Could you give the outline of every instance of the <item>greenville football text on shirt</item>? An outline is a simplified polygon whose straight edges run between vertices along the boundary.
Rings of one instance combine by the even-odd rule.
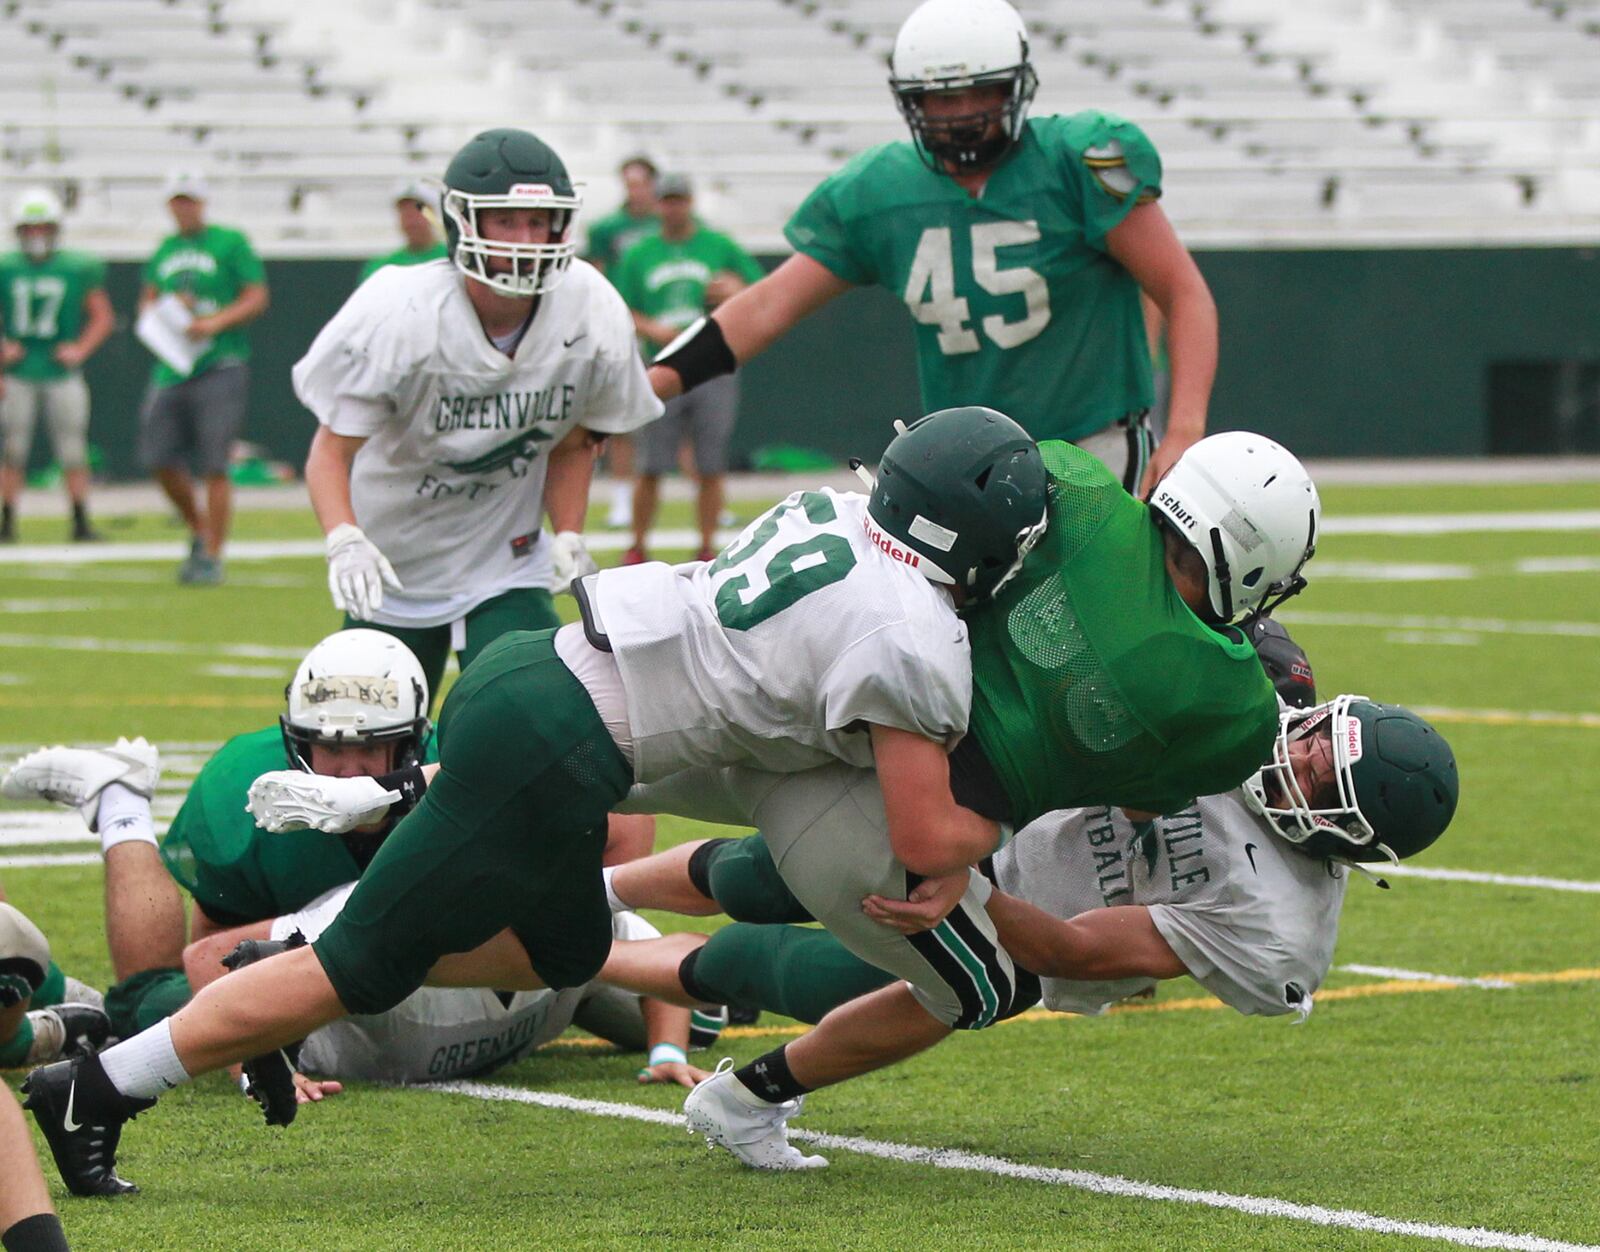
[[[541,295],[532,323],[511,358],[491,345],[464,290],[465,279],[448,260],[415,266],[381,268],[353,293],[293,370],[296,395],[333,433],[368,439],[354,459],[350,488],[357,522],[393,565],[404,590],[387,592],[375,620],[386,624],[427,627],[453,622],[484,601],[515,587],[543,587],[550,579],[549,536],[543,532],[543,491],[549,453],[575,425],[602,433],[628,433],[661,415],[635,346],[631,316],[615,291],[588,263],[575,260],[559,287]]]
[[[861,154],[815,189],[785,227],[789,243],[846,282],[880,285],[904,299],[914,318],[923,411],[970,404],[991,406],[1013,417],[1035,438],[1077,439],[1151,406],[1153,398],[1149,353],[1137,282],[1107,251],[1107,235],[1137,206],[1160,196],[1161,162],[1140,128],[1116,115],[1092,112],[1030,119],[1017,146],[995,167],[979,197],[973,198],[952,179],[929,169],[909,142],[889,143]]]

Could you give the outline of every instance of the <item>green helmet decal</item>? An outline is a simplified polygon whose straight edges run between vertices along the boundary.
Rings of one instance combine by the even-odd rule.
[[[1344,695],[1310,709],[1284,709],[1272,759],[1244,787],[1252,809],[1273,821],[1281,835],[1313,855],[1358,862],[1402,859],[1423,851],[1438,839],[1453,818],[1459,798],[1459,776],[1450,744],[1425,719],[1400,706],[1380,703],[1357,695]]]
[[[937,411],[900,430],[882,456],[869,500],[870,536],[879,547],[916,568],[933,581],[961,588],[969,601],[990,597],[1013,575],[1045,527],[1049,479],[1036,443],[1010,417],[989,408],[969,406]]]
[[[451,259],[466,276],[510,297],[526,298],[554,288],[564,276],[577,250],[573,221],[582,200],[562,161],[553,149],[528,131],[503,128],[481,132],[455,154],[445,172],[441,207]],[[542,209],[550,211],[550,233],[544,242],[534,243],[485,238],[480,228],[480,213],[496,209]]]

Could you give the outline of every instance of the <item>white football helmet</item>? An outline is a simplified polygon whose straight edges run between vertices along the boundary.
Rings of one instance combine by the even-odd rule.
[[[1005,0],[925,0],[902,24],[892,52],[890,86],[923,159],[937,172],[944,172],[946,162],[959,170],[978,169],[993,163],[1019,139],[1038,81],[1029,59],[1027,30],[1016,10]],[[957,117],[930,120],[922,105],[927,94],[993,84],[1009,86],[1009,98],[999,107]]]
[[[1306,586],[1300,570],[1314,554],[1321,503],[1314,485],[1299,459],[1271,439],[1247,432],[1229,432],[1206,437],[1190,447],[1153,490],[1149,506],[1199,553],[1208,571],[1208,600],[1219,622],[1264,614]]]
[[[25,190],[14,200],[12,208],[12,225],[18,231],[19,248],[33,260],[42,260],[53,250],[56,235],[64,215],[63,205],[55,193],[44,187],[34,187]],[[23,228],[45,226],[53,228],[50,232],[29,231],[24,232]]]
[[[289,762],[309,772],[310,748],[314,742],[330,744],[394,742],[398,744],[393,769],[419,763],[430,725],[427,715],[429,693],[425,674],[415,655],[398,638],[377,630],[360,628],[338,631],[319,642],[302,661],[286,691],[287,711],[279,718]]]

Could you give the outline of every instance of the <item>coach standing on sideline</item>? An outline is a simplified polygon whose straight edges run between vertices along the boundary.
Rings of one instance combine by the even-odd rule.
[[[191,551],[177,572],[181,583],[213,586],[223,581],[222,551],[231,516],[231,484],[228,477],[229,449],[243,427],[248,407],[249,346],[244,327],[264,314],[270,302],[262,264],[243,232],[206,222],[207,185],[202,175],[178,171],[167,180],[168,207],[178,229],[162,241],[144,268],[140,312],[168,293],[177,295],[194,315],[185,332],[191,340],[210,342],[188,375],[181,374],[158,358],[141,417],[141,456],[192,532]],[[188,461],[206,484],[205,514],[199,511]]]

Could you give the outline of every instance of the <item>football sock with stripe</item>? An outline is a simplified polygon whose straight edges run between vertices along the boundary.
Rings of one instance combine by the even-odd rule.
[[[782,1103],[808,1093],[812,1089],[798,1082],[793,1075],[786,1061],[786,1044],[733,1071],[734,1078],[752,1094],[764,1101],[775,1104]]]

